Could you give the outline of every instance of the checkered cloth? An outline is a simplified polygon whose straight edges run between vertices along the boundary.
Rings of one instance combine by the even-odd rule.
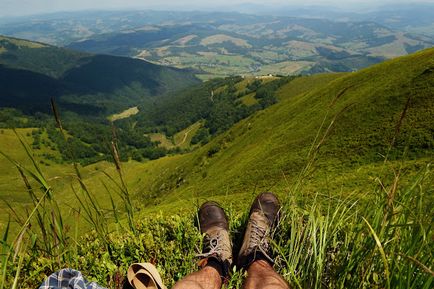
[[[106,289],[100,286],[94,282],[89,282],[85,279],[80,271],[75,270],[67,268],[68,269],[63,269],[52,274],[43,282],[39,289]]]

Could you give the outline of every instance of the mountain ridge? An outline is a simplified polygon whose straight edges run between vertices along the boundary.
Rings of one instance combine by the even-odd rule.
[[[392,30],[385,26],[370,21],[348,22],[335,22],[325,19],[310,19],[283,17],[267,17],[261,16],[223,14],[228,18],[218,19],[214,17],[207,22],[177,23],[158,25],[148,25],[146,29],[139,28],[99,35],[71,43],[68,47],[84,51],[100,52],[138,57],[169,66],[190,67],[210,73],[221,74],[227,69],[226,74],[232,73],[241,74],[285,74],[353,71],[380,62],[385,59],[406,54],[433,45],[428,38]],[[285,69],[277,69],[279,64],[284,65]],[[188,41],[180,41],[189,37]],[[302,67],[294,67],[295,63]]]
[[[313,17],[307,18],[284,16],[255,15],[230,12],[209,12],[131,11],[105,12],[70,13],[62,16],[51,15],[49,19],[31,18],[35,25],[30,27],[26,21],[3,26],[0,30],[9,35],[30,37],[75,48],[86,51],[143,58],[156,63],[184,68],[188,67],[202,72],[201,77],[208,80],[212,75],[225,76],[237,74],[252,74],[256,75],[277,74],[287,75],[301,73],[336,72],[357,70],[393,57],[408,54],[434,45],[433,36],[415,31],[388,25],[386,20],[394,19],[392,15],[379,24],[368,17],[357,17],[358,14],[351,14],[344,20],[330,12],[329,17]],[[177,40],[196,34],[197,38],[180,44]],[[211,43],[203,42],[210,37],[220,40]],[[248,43],[248,47],[238,46],[242,42]],[[315,8],[312,15],[316,15]]]
[[[58,99],[60,104],[65,103],[78,106],[82,105],[90,107],[95,105],[95,111],[107,114],[126,108],[130,105],[151,97],[162,95],[175,90],[180,89],[199,82],[189,71],[159,66],[142,60],[105,55],[96,55],[74,51],[15,38],[0,36],[0,65],[2,70],[1,91],[2,106],[14,104],[20,109],[32,108],[31,103],[35,105],[36,110],[41,110],[39,101],[32,101],[32,95],[35,94],[46,103],[45,107],[49,107],[49,99],[54,97]],[[38,80],[42,81],[51,87],[51,90],[38,85]],[[42,111],[47,113],[47,108]],[[80,113],[80,109],[74,111]],[[27,83],[26,87],[21,85]]]

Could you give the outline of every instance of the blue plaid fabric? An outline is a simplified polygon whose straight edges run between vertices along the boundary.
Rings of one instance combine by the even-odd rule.
[[[52,274],[43,282],[39,289],[107,289],[100,286],[94,282],[89,282],[85,279],[80,271],[75,270],[67,268],[68,269],[63,269]]]

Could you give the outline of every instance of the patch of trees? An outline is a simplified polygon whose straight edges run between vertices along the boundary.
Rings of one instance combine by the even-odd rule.
[[[256,111],[263,109],[277,102],[275,92],[281,86],[292,78],[280,78],[265,84],[257,79],[241,92],[235,86],[244,79],[240,77],[230,77],[222,79],[215,79],[186,90],[149,101],[140,107],[140,113],[127,119],[116,121],[114,128],[109,121],[100,115],[90,116],[84,116],[68,111],[60,110],[65,136],[62,136],[52,116],[47,114],[36,113],[31,116],[25,115],[17,109],[0,109],[0,127],[35,127],[40,128],[30,132],[33,139],[32,147],[38,150],[44,148],[52,150],[58,150],[62,156],[62,160],[55,160],[68,162],[77,161],[84,165],[103,160],[111,161],[111,141],[115,142],[119,150],[121,160],[126,161],[130,159],[141,161],[148,159],[156,159],[168,154],[181,153],[180,148],[166,149],[161,147],[146,135],[151,132],[160,132],[165,134],[169,137],[198,121],[203,121],[204,125],[196,133],[191,140],[192,144],[205,144],[215,135],[225,131],[242,119],[247,117]],[[255,91],[258,103],[248,106],[242,103],[239,97]]]
[[[51,117],[46,114],[40,113],[36,113],[32,115],[25,115],[19,110],[12,108],[0,108],[0,128],[17,128],[36,127],[40,127],[47,122]]]
[[[122,161],[126,161],[132,159],[139,161],[159,158],[172,152],[158,146],[158,143],[152,141],[144,133],[143,128],[131,126],[131,123],[124,123],[117,127],[112,127],[108,121],[95,119],[92,121],[85,121],[77,119],[73,121],[69,119],[64,122],[64,127],[67,132],[66,141],[57,128],[53,127],[47,129],[49,138],[55,142],[66,161],[78,161],[83,164],[88,164],[103,160],[112,161],[111,149],[111,143],[115,142],[119,151],[119,156]]]
[[[110,123],[102,117],[85,117],[69,112],[62,114],[62,125],[64,129],[66,138],[61,134],[55,123],[53,116],[47,114],[37,113],[33,116],[25,115],[21,111],[14,109],[4,108],[0,110],[0,128],[22,128],[29,127],[36,128],[26,134],[32,138],[31,148],[35,150],[47,149],[50,151],[59,151],[62,157],[61,159],[54,157],[43,150],[43,157],[56,162],[70,162],[75,161],[85,165],[103,160],[111,161],[111,141],[113,140],[118,144],[121,160],[126,161],[131,158],[140,161],[147,159],[156,159],[171,153],[178,153],[178,150],[167,150],[158,146],[158,143],[152,141],[145,134],[145,129],[140,127],[133,126],[132,123],[120,123],[114,130],[114,134]]]
[[[193,137],[192,144],[205,143],[214,135],[218,134],[228,129],[237,122],[247,117],[257,111],[265,108],[277,102],[275,94],[278,89],[284,84],[293,79],[295,77],[283,77],[267,83],[263,85],[261,80],[257,79],[252,82],[243,90],[237,90],[236,85],[244,79],[238,76],[221,79],[215,79],[199,85],[191,89],[180,92],[175,95],[170,95],[165,98],[160,99],[151,104],[143,105],[140,109],[140,113],[132,118],[137,123],[137,127],[141,127],[147,132],[160,132],[165,134],[170,137],[181,130],[200,120],[204,120],[204,127],[200,129]],[[253,92],[259,103],[249,106],[243,104],[240,97]]]
[[[191,140],[191,144],[195,145],[198,144],[205,144],[209,141],[210,137],[209,131],[207,128],[201,127],[192,138]]]

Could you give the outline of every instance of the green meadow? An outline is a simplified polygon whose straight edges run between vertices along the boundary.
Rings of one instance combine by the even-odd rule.
[[[111,288],[122,288],[118,284],[131,262],[150,261],[156,264],[168,286],[197,268],[195,254],[202,239],[194,224],[196,208],[205,200],[217,200],[227,209],[235,251],[239,246],[250,203],[258,192],[272,191],[278,194],[283,204],[283,217],[274,235],[273,248],[276,258],[276,268],[294,288],[431,288],[434,281],[432,266],[433,255],[432,210],[434,204],[432,163],[434,154],[434,48],[392,60],[354,73],[326,74],[297,77],[277,90],[278,102],[240,121],[202,146],[190,146],[191,138],[200,126],[199,122],[174,136],[173,144],[184,145],[185,152],[146,162],[120,162],[114,147],[114,163],[102,162],[83,167],[77,165],[47,161],[43,154],[59,155],[46,144],[33,150],[31,129],[0,129],[0,197],[6,201],[1,206],[1,228],[3,232],[0,287],[26,288],[35,287],[50,273],[63,267],[72,267],[80,270],[91,279]],[[234,271],[227,288],[240,288],[244,272]],[[252,103],[251,96],[247,95],[240,101]]]

